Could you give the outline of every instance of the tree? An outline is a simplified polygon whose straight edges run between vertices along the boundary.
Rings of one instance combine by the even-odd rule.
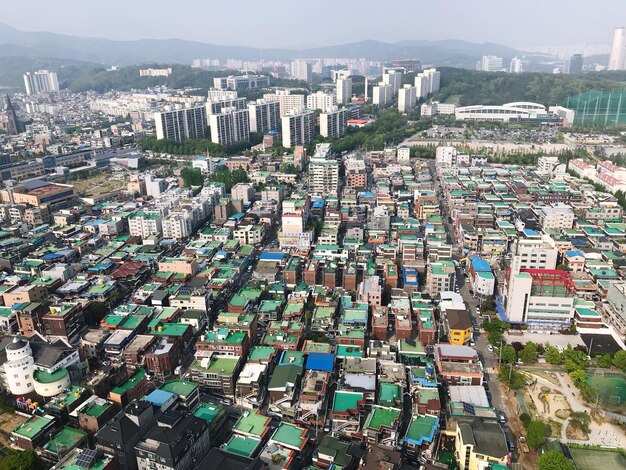
[[[577,369],[570,372],[569,375],[572,380],[572,381],[577,388],[579,388],[584,384],[586,383],[587,375],[585,371],[581,369]]]
[[[533,363],[537,362],[537,356],[538,354],[537,350],[537,346],[532,342],[528,342],[524,347],[519,353],[519,357],[522,362],[527,363]]]
[[[505,345],[507,346],[504,346],[501,352],[501,358],[502,362],[506,364],[515,362],[517,358],[517,354],[513,346],[509,345]]]
[[[613,365],[623,371],[626,371],[626,352],[625,350],[621,350],[616,353],[615,354],[613,358]]]
[[[531,421],[532,420],[530,415],[527,413],[522,413],[519,418],[525,428],[527,428]]]
[[[513,368],[511,364],[507,365],[502,365],[498,376],[499,380],[504,383],[512,389],[518,389],[525,385],[525,380],[523,376]]]
[[[487,338],[490,344],[494,345],[499,345],[503,339],[503,333],[499,331],[496,330],[488,332]]]
[[[533,450],[537,450],[545,441],[545,436],[546,432],[545,425],[542,421],[531,421],[527,428],[527,443]]]
[[[549,451],[542,454],[539,458],[538,462],[538,466],[539,470],[573,470],[573,462],[563,455],[563,453],[558,451]]]
[[[613,356],[609,353],[596,357],[596,361],[599,367],[606,368],[610,368],[613,360]]]
[[[571,348],[569,345],[563,352],[562,356],[563,360],[564,367],[567,372],[577,369],[585,369],[588,367],[589,359],[586,353],[580,350]]]
[[[43,467],[43,464],[37,454],[32,451],[25,451],[21,452],[16,452],[8,455],[0,459],[0,470],[36,470]]]
[[[563,361],[562,360],[561,354],[556,347],[550,346],[546,346],[545,351],[545,357],[546,361],[550,364],[559,364]]]
[[[199,168],[191,168],[187,167],[189,168],[184,168],[181,172],[181,177],[183,178],[185,187],[198,186],[202,186],[204,182],[204,178]]]

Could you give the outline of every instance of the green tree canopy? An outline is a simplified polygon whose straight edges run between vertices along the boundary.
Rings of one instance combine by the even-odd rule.
[[[37,470],[43,467],[43,463],[35,452],[31,451],[24,451],[12,453],[0,459],[0,470]]]
[[[527,363],[535,363],[537,360],[538,351],[537,350],[537,346],[532,342],[527,342],[524,347],[519,353],[519,358],[522,362]]]
[[[613,365],[623,371],[626,371],[626,351],[622,350],[621,350],[616,353],[615,354],[613,358]]]
[[[204,178],[200,169],[196,168],[192,168],[188,167],[189,168],[184,168],[181,172],[181,176],[184,181],[185,187],[197,186],[201,186],[204,182]]]
[[[575,386],[579,388],[585,384],[586,382],[587,375],[585,371],[581,369],[575,369],[569,373],[569,375],[573,382]]]
[[[527,428],[527,443],[532,449],[536,450],[544,443],[545,439],[546,431],[545,424],[541,421],[531,421]]]
[[[547,345],[545,349],[545,356],[546,362],[550,363],[551,364],[559,364],[562,362],[562,358],[561,354],[556,347],[551,346]]]
[[[506,364],[515,362],[517,358],[517,354],[514,348],[510,345],[505,345],[507,346],[504,346],[501,352],[501,361]]]
[[[557,451],[549,451],[542,454],[539,458],[538,462],[538,466],[539,470],[573,470],[573,462],[566,457],[561,452]]]
[[[611,354],[606,354],[599,356],[595,359],[599,367],[606,368],[610,368],[612,363],[613,357]]]

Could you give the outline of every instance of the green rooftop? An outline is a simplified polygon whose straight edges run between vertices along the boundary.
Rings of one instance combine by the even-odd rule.
[[[222,374],[231,375],[235,369],[239,361],[239,357],[237,356],[230,357],[224,356],[213,356],[210,361],[206,370],[218,374]],[[200,364],[197,360],[194,364],[200,368]]]
[[[256,436],[262,438],[266,433],[269,428],[270,418],[256,413],[244,412],[244,413],[235,424],[233,428],[233,432]]]
[[[218,418],[225,413],[222,407],[215,405],[206,403],[202,403],[194,412],[194,416],[199,418],[205,420],[210,428],[216,423]]]
[[[334,397],[333,411],[343,413],[353,411],[357,411],[359,402],[364,404],[365,400],[364,398],[364,394],[360,392],[336,391]]]
[[[127,393],[136,387],[146,376],[146,371],[142,368],[138,368],[133,375],[120,385],[111,390],[111,393],[115,394],[120,395]]]
[[[93,403],[82,409],[80,413],[84,414],[88,416],[98,418],[109,409],[114,405],[110,402],[106,402],[106,404],[101,405]]]
[[[186,333],[189,328],[191,328],[189,324],[177,323],[159,323],[155,330],[154,329],[153,334],[157,335],[168,336],[181,336]]]
[[[256,452],[257,448],[262,444],[260,439],[247,436],[244,436],[233,434],[228,441],[223,447],[223,451],[224,450],[228,452],[246,457],[251,457]]]
[[[337,357],[362,357],[362,353],[361,348],[357,346],[341,345],[337,345]]]
[[[58,454],[61,449],[63,452],[67,452],[75,447],[83,440],[87,438],[87,433],[71,427],[64,426],[56,435],[43,446],[44,449],[54,454]]]
[[[50,373],[39,370],[36,370],[33,375],[34,381],[44,384],[54,383],[55,382],[63,379],[69,375],[68,370],[64,368],[60,368],[55,371],[56,372]]]
[[[302,447],[303,443],[306,439],[306,430],[298,427],[294,425],[282,422],[271,437],[273,441],[284,444],[291,447],[300,448]]]
[[[198,389],[198,385],[196,383],[179,380],[171,380],[162,385],[160,389],[167,392],[172,393],[181,397],[187,397],[193,393],[194,391]]]
[[[272,346],[253,346],[250,351],[249,358],[250,361],[260,362],[269,360],[276,351],[276,348]]]
[[[13,432],[18,435],[28,439],[32,439],[35,437],[50,424],[54,420],[43,417],[34,415],[18,427]]]
[[[375,406],[367,417],[364,428],[373,430],[380,431],[382,427],[394,428],[400,416],[401,410],[395,408]]]
[[[381,382],[379,386],[379,404],[386,406],[398,406],[401,402],[401,389],[396,383]]]

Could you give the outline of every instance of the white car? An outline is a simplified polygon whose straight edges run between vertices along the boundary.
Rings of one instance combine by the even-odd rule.
[[[493,347],[490,343],[487,347],[490,352],[493,352]]]

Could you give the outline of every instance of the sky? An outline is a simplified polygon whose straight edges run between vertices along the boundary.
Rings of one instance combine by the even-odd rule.
[[[414,39],[438,40],[445,39],[460,39],[473,42],[492,42],[519,48],[541,46],[560,46],[610,43],[613,28],[626,25],[626,0],[387,0],[310,0],[306,2],[295,0],[108,0],[102,3],[91,0],[0,0],[0,22],[24,31],[47,31],[71,35],[97,37],[119,40],[177,38],[216,44],[261,47],[302,47],[331,45],[370,39],[391,42]]]

